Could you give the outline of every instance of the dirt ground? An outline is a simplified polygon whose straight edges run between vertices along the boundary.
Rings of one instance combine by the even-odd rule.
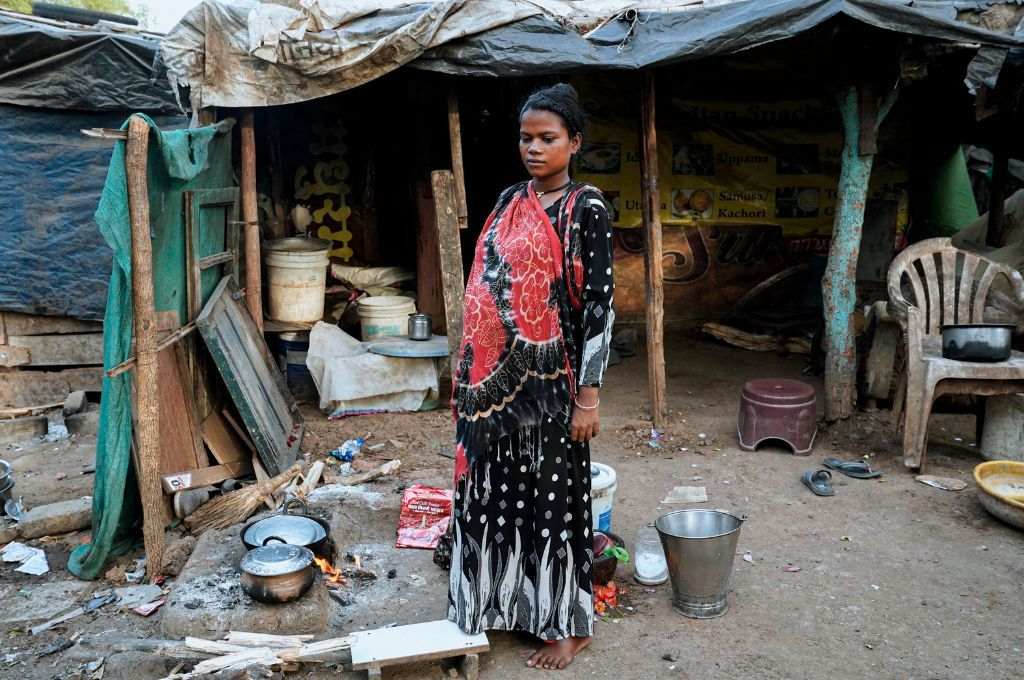
[[[969,488],[953,493],[921,485],[901,464],[899,439],[887,412],[866,413],[819,433],[812,457],[796,457],[778,448],[746,453],[736,447],[736,411],[742,382],[754,377],[786,376],[821,382],[802,375],[804,359],[746,352],[686,337],[669,346],[667,369],[672,423],[656,449],[649,445],[645,362],[641,355],[610,369],[602,400],[602,434],[593,444],[593,459],[614,466],[619,476],[612,528],[630,544],[638,529],[671,508],[657,502],[675,485],[706,486],[709,501],[699,507],[722,508],[750,516],[740,533],[738,553],[751,552],[753,563],[736,558],[728,614],[718,619],[697,622],[672,611],[670,585],[647,588],[632,583],[629,567],[620,567],[617,580],[627,588],[624,605],[597,624],[595,641],[562,676],[577,678],[892,678],[929,680],[1018,677],[1024,634],[1021,624],[1021,585],[1024,581],[1024,534],[991,518],[977,502],[970,470],[982,459],[973,448],[974,419],[940,415],[932,418],[927,473],[965,480]],[[307,408],[309,424],[303,450],[319,455],[351,437],[368,435],[366,461],[375,463],[402,458],[402,475],[374,487],[389,494],[412,482],[444,484],[450,479],[452,423],[447,412],[362,417],[331,422]],[[170,660],[136,652],[113,653],[81,644],[37,660],[36,655],[62,636],[116,632],[155,636],[160,612],[148,618],[103,610],[33,639],[23,625],[1,622],[0,678],[71,677],[85,660],[107,657],[107,678],[160,677],[175,664]],[[7,452],[17,472],[40,484],[35,494],[50,500],[84,494],[80,470],[93,456],[87,438],[40,451]],[[879,480],[835,479],[835,497],[814,497],[798,481],[801,471],[818,466],[825,456],[865,457],[886,474]],[[492,651],[482,657],[481,678],[520,680],[543,672],[522,665],[531,645],[515,635],[491,634]],[[0,595],[8,612],[37,584],[69,581],[60,559],[83,535],[45,544],[54,572],[40,579],[14,573],[11,565],[0,565]],[[398,624],[445,616],[444,578],[435,576],[415,592],[419,601]],[[440,666],[422,665],[385,670],[386,677],[402,680],[444,677]],[[360,677],[310,666],[295,678]],[[342,618],[344,625],[333,634],[379,624]],[[65,471],[59,481],[48,470]],[[110,587],[101,580],[88,588]]]

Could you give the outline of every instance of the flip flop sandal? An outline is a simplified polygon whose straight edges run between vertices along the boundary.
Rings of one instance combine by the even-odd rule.
[[[815,495],[822,496],[834,496],[834,491],[831,484],[831,473],[827,470],[807,470],[802,475],[801,480]]]
[[[860,460],[848,461],[841,461],[835,458],[826,458],[823,462],[825,466],[852,478],[865,479],[875,478],[880,477],[882,473],[878,471],[872,471],[868,463]]]

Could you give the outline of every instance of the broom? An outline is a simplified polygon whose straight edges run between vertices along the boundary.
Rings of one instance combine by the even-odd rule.
[[[300,474],[302,467],[301,463],[295,463],[293,466],[278,475],[263,482],[230,492],[203,505],[185,519],[185,522],[195,534],[211,529],[222,529],[244,521],[250,517],[263,502],[263,497],[268,496]]]

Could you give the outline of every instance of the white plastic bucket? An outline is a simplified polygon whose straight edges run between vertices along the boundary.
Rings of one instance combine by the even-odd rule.
[[[609,531],[611,527],[614,496],[617,489],[617,476],[615,471],[611,466],[591,461],[591,488],[593,528],[598,531]]]
[[[325,240],[294,237],[269,241],[264,244],[264,261],[267,267],[269,319],[291,322],[314,322],[323,318],[327,268],[329,261],[328,255],[330,244]]]
[[[381,337],[403,335],[407,334],[409,315],[416,312],[415,302],[410,298],[402,296],[377,296],[361,298],[358,303],[358,313],[360,318],[362,339],[366,341]]]

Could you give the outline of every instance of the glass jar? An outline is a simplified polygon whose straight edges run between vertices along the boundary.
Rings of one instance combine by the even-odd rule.
[[[668,578],[667,564],[658,532],[652,525],[640,529],[637,534],[633,556],[634,568],[634,577],[637,582],[646,585],[657,585],[665,582]]]

